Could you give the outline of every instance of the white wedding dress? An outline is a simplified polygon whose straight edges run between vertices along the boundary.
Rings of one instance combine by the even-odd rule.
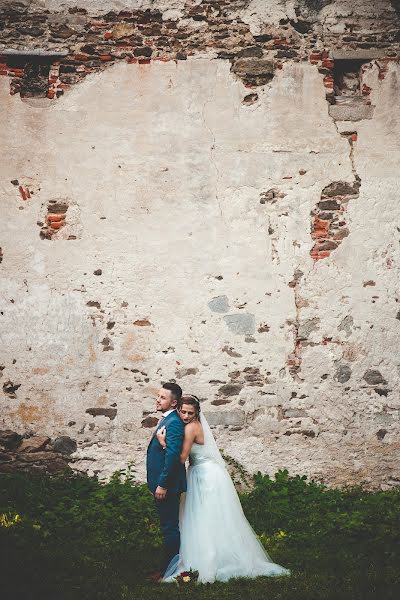
[[[206,419],[201,414],[201,423],[203,427],[205,441],[204,446],[194,443],[191,450],[186,493],[181,501],[180,524],[181,540],[180,553],[172,560],[163,577],[164,582],[173,582],[176,576],[191,569],[199,572],[198,582],[226,581],[231,578],[238,577],[274,576],[289,575],[290,571],[272,562],[244,515],[238,496],[230,476],[226,468]]]

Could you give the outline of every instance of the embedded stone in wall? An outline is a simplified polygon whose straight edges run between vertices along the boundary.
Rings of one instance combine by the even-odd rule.
[[[50,438],[46,436],[33,436],[26,439],[24,439],[18,449],[18,452],[28,452],[26,453],[36,452],[42,450],[49,444]]]
[[[352,371],[348,364],[340,364],[340,362],[337,366],[337,369],[334,377],[337,382],[341,383],[345,383],[350,380]]]
[[[158,424],[159,420],[157,417],[149,416],[147,416],[141,421],[142,427],[150,428],[154,427]]]
[[[220,395],[227,396],[235,396],[239,394],[243,386],[239,384],[226,384],[222,386],[221,386],[218,391]]]
[[[17,398],[16,392],[21,385],[22,384],[15,384],[9,380],[3,384],[3,392],[9,397],[14,399]]]
[[[240,78],[242,79],[245,84],[257,86],[265,85],[273,79],[274,73],[274,68],[273,61],[266,58],[249,57],[251,58],[239,58],[233,62],[232,68],[232,72]]]
[[[230,398],[222,397],[212,400],[211,403],[212,405],[217,406],[225,405],[231,403],[232,399]]]
[[[229,309],[229,300],[227,296],[226,295],[222,295],[214,298],[210,301],[208,303],[208,307],[209,307],[211,311],[219,313],[224,313],[228,311]]]
[[[283,199],[286,195],[285,193],[281,191],[276,188],[272,188],[264,192],[263,191],[260,195],[260,204],[275,204],[279,199]]]
[[[76,441],[68,436],[60,436],[55,439],[50,445],[53,451],[61,453],[61,454],[70,455],[77,450],[77,445]]]
[[[108,417],[111,420],[115,419],[115,418],[117,414],[117,409],[115,408],[108,408],[95,407],[91,408],[87,408],[85,412],[93,416],[93,417],[102,416]]]
[[[110,338],[106,336],[106,338],[105,336],[101,342],[101,343],[103,347],[103,351],[113,351],[114,349],[114,347]]]
[[[226,315],[224,317],[225,322],[232,333],[240,335],[253,335],[255,332],[255,317],[253,314],[245,313],[236,314]]]
[[[353,329],[354,321],[353,317],[351,315],[347,315],[341,322],[338,327],[339,332],[340,331],[344,331],[348,338],[351,334]]]
[[[300,341],[307,340],[311,333],[319,329],[320,318],[316,317],[315,318],[306,320],[306,321],[300,323],[298,327],[297,335],[297,339]]]
[[[23,436],[11,430],[0,430],[0,445],[5,449],[9,450],[13,450],[19,446],[23,438]]]
[[[358,104],[352,103],[350,104],[333,105],[329,106],[329,113],[331,117],[335,120],[342,121],[349,121],[354,122],[367,119],[373,119],[374,107],[366,104]]]
[[[177,369],[175,374],[178,379],[188,376],[192,375],[196,375],[198,373],[199,369],[195,367],[191,368],[183,368]]]
[[[387,382],[379,370],[374,369],[370,369],[365,372],[363,379],[370,385],[378,385],[382,384],[386,386]]]
[[[219,425],[240,427],[244,425],[245,419],[245,414],[242,410],[238,409],[235,409],[226,411],[225,410],[209,412],[205,412],[205,416],[210,426],[214,427]]]
[[[232,348],[226,345],[222,348],[222,352],[226,353],[229,356],[239,358],[243,356]]]
[[[256,93],[250,93],[245,96],[242,101],[242,104],[249,106],[257,102],[258,98],[258,94]]]

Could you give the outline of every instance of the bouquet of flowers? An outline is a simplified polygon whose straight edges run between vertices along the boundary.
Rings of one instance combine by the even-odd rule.
[[[189,571],[184,571],[179,574],[175,579],[178,585],[179,584],[185,584],[196,583],[197,580],[199,575],[198,571],[190,569]]]

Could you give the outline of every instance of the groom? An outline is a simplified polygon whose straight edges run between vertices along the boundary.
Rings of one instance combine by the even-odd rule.
[[[148,486],[155,499],[156,508],[159,514],[161,529],[164,541],[164,572],[173,557],[179,553],[180,540],[179,521],[179,512],[180,494],[186,490],[186,472],[185,467],[180,461],[180,454],[182,449],[184,434],[184,424],[175,410],[178,402],[182,395],[182,390],[178,384],[168,382],[164,384],[158,393],[156,404],[157,410],[162,412],[162,416],[150,441],[147,452],[147,478]],[[158,441],[156,434],[160,427],[166,427],[166,438],[167,446],[164,450]]]

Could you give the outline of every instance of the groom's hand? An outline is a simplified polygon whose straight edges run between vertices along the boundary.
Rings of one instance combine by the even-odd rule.
[[[164,500],[166,496],[168,490],[160,486],[158,486],[155,491],[154,495],[157,500]]]

